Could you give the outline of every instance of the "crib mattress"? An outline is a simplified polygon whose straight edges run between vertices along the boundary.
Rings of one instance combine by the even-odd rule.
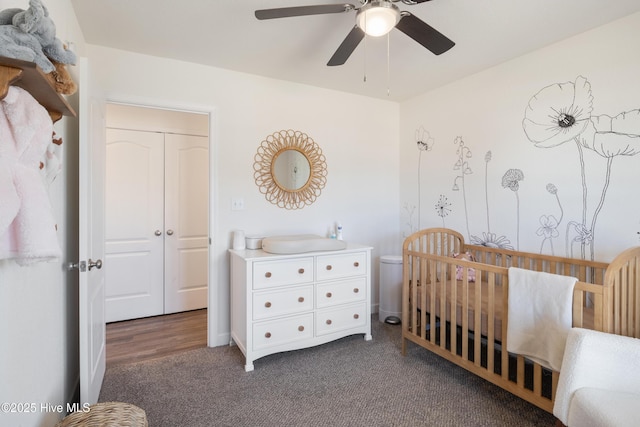
[[[477,333],[475,316],[476,306],[476,285],[481,287],[481,300],[480,326],[479,331],[483,337],[487,337],[489,328],[489,316],[493,315],[493,336],[496,341],[502,342],[502,322],[507,308],[506,300],[503,304],[503,287],[499,285],[494,285],[493,307],[490,311],[489,287],[487,283],[481,282],[469,282],[466,290],[467,298],[466,309],[464,311],[465,303],[465,286],[462,280],[444,282],[436,282],[435,303],[435,316],[442,319],[441,310],[441,298],[444,290],[446,300],[445,317],[447,322],[452,322],[451,309],[452,292],[451,287],[454,282],[456,286],[456,307],[455,324],[459,327],[463,327],[463,313],[466,311],[467,321],[467,330]],[[431,283],[418,285],[416,309],[422,310],[422,289],[426,290],[426,310],[430,315],[431,301]],[[594,310],[586,306],[582,311],[582,327],[592,329],[594,324]]]

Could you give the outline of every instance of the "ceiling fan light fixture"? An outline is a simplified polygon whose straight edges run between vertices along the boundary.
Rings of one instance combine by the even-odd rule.
[[[390,2],[385,0],[377,1],[374,0],[369,2],[358,11],[357,18],[357,26],[370,36],[377,37],[385,35],[393,29],[399,21],[401,16],[400,11],[395,5]]]

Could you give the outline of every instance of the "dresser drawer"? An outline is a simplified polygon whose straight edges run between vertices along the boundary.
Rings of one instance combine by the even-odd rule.
[[[317,267],[316,274],[317,280],[327,280],[360,275],[366,275],[368,270],[367,261],[367,254],[364,252],[358,252],[356,253],[330,255],[317,256]]]
[[[292,314],[314,309],[313,297],[313,285],[308,285],[300,287],[284,288],[277,290],[262,291],[253,293],[253,319],[256,320],[283,315]]]
[[[301,340],[313,338],[314,334],[313,327],[313,321],[314,317],[313,313],[310,313],[302,315],[270,321],[259,322],[253,323],[253,349],[256,350],[277,346]]]
[[[334,282],[321,283],[317,285],[316,294],[317,307],[322,308],[347,303],[366,300],[366,288],[367,280],[365,276],[361,278],[350,279]]]
[[[316,315],[316,335],[324,335],[366,325],[367,324],[366,307],[366,303],[362,303],[352,304],[338,308],[327,309],[319,310]]]
[[[253,288],[256,289],[282,285],[312,283],[313,279],[313,257],[307,257],[276,261],[267,261],[255,262],[253,266]]]

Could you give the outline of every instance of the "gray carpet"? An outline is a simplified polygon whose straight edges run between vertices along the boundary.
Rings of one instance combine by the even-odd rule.
[[[555,421],[553,416],[411,343],[405,358],[400,353],[400,326],[382,324],[373,316],[373,341],[365,342],[360,334],[317,347],[267,356],[254,362],[255,372],[244,373],[244,359],[238,347],[204,348],[151,361],[110,367],[106,373],[99,401],[122,401],[132,403],[146,410],[150,427],[272,426],[553,426]]]

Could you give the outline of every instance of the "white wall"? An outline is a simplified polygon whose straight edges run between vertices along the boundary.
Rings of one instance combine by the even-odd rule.
[[[211,284],[215,306],[209,308],[218,326],[210,335],[212,344],[226,344],[229,340],[229,282],[227,250],[230,246],[233,229],[242,229],[247,234],[270,235],[304,233],[326,234],[328,227],[339,220],[344,228],[345,240],[374,246],[375,274],[379,255],[400,252],[398,217],[398,105],[394,103],[177,61],[142,55],[96,46],[89,46],[88,55],[96,83],[104,89],[107,100],[214,112],[213,138],[214,212],[217,227],[213,232],[214,277]],[[279,208],[265,200],[254,181],[253,172],[254,155],[262,140],[274,132],[288,129],[298,130],[307,134],[318,144],[326,158],[328,173],[326,186],[315,203],[300,210],[291,211]],[[244,211],[231,211],[232,198],[244,198]],[[375,296],[377,302],[377,278]]]
[[[50,197],[58,228],[58,235],[63,251],[63,259],[53,262],[21,267],[11,261],[0,261],[0,343],[0,402],[17,403],[34,403],[36,411],[32,413],[0,413],[0,426],[46,426],[53,425],[66,414],[42,409],[40,405],[63,405],[73,400],[78,384],[78,363],[77,274],[65,272],[64,264],[77,258],[77,119],[64,118],[54,125],[57,135],[62,137],[63,170],[50,187]],[[46,0],[50,15],[56,24],[57,34],[62,41],[74,41],[76,52],[83,47],[84,42],[75,19],[75,15],[68,0]],[[28,0],[1,0],[0,10],[12,7],[28,8]],[[73,107],[77,107],[77,100],[73,97],[68,99]],[[77,77],[74,69],[70,66],[70,72]]]
[[[575,142],[570,141],[553,148],[537,148],[522,129],[526,108],[531,98],[546,86],[574,81],[581,75],[591,84],[592,116],[613,115],[640,109],[640,85],[637,80],[640,69],[640,14],[634,14],[611,24],[593,30],[500,65],[402,103],[400,117],[401,203],[410,209],[401,211],[401,227],[404,234],[417,227],[417,209],[421,208],[421,227],[446,226],[460,231],[467,238],[490,232],[508,239],[515,249],[561,255],[582,256],[579,243],[566,244],[567,225],[571,222],[582,224],[584,187],[587,191],[586,223],[589,230],[606,182],[607,159],[590,148],[582,148],[586,185],[582,185],[579,151]],[[612,156],[609,186],[595,226],[595,259],[607,261],[627,247],[638,245],[640,225],[637,183],[640,175],[640,125],[640,114],[627,114],[623,132],[631,135],[606,140],[604,147],[625,148],[628,155]],[[453,169],[458,159],[456,137],[461,137],[472,156],[463,158],[471,172],[464,176],[464,192],[459,178],[460,191],[453,191],[454,180],[462,171]],[[520,169],[524,175],[517,192],[501,184],[508,169]],[[420,153],[416,145],[416,131],[422,126],[434,140],[432,150]],[[445,217],[438,216],[435,207],[441,195],[447,198],[445,205],[450,211]],[[560,223],[546,222],[546,231],[558,235],[545,240],[541,221],[552,216]],[[421,164],[421,198],[418,204],[418,160]],[[570,241],[579,235],[570,226]],[[552,183],[557,189],[555,195],[546,189]],[[539,104],[547,104],[542,93]],[[562,85],[565,95],[571,86]],[[586,258],[592,257],[587,245]]]

